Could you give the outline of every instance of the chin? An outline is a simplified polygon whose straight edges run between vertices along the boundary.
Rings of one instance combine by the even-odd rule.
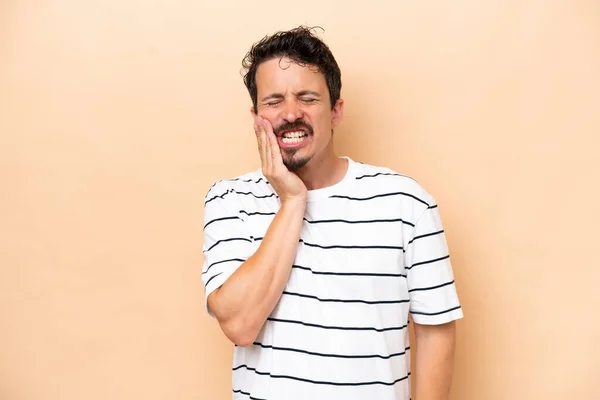
[[[301,169],[310,161],[310,157],[291,157],[283,160],[283,162],[287,169],[291,171],[297,171]]]

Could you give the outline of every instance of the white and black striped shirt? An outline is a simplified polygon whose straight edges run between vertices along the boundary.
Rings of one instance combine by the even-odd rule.
[[[321,399],[345,399],[409,400],[410,396],[410,354],[408,330],[409,315],[418,324],[439,324],[462,318],[463,314],[456,291],[444,232],[435,199],[414,180],[386,168],[358,163],[345,156],[348,161],[347,174],[339,184],[309,192],[308,201],[296,257],[289,280],[278,303],[252,346],[235,347],[232,382],[234,399],[272,400]],[[223,283],[258,247],[280,205],[278,197],[262,173],[258,170],[233,179],[219,181],[210,188],[205,201],[203,282],[205,286],[205,298]]]

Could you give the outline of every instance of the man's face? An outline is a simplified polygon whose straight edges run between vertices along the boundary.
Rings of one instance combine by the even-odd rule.
[[[332,139],[332,129],[340,123],[343,103],[340,99],[332,111],[328,88],[323,74],[317,72],[316,68],[311,66],[301,66],[286,58],[276,58],[263,63],[258,67],[256,76],[257,88],[257,103],[258,115],[266,119],[271,123],[280,148],[284,163],[289,170],[295,171],[303,167],[313,158],[324,158],[333,154]]]

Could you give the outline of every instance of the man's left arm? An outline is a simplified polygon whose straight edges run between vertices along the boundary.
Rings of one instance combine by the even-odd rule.
[[[417,218],[411,235],[407,239],[405,256],[411,318],[414,323],[415,343],[415,363],[411,369],[411,375],[415,385],[413,400],[448,400],[453,373],[456,332],[455,321],[463,317],[462,309],[455,286],[453,270],[444,230],[437,205],[432,197],[428,195],[427,200],[428,205]]]
[[[433,325],[415,324],[414,328],[416,347],[416,351],[415,364],[413,369],[415,380],[415,395],[412,397],[416,400],[444,400],[448,399],[453,374],[455,342],[456,334],[455,321],[438,325]]]

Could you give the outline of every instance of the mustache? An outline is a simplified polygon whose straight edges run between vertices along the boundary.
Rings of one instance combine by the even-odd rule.
[[[312,127],[303,121],[298,120],[293,122],[287,122],[278,127],[274,131],[274,135],[280,135],[282,132],[289,131],[301,130],[306,132],[312,136],[314,131]]]

